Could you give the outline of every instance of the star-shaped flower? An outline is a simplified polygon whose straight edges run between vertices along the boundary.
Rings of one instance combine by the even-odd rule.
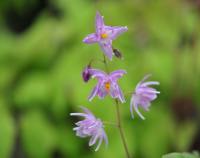
[[[114,27],[110,26],[106,26],[104,23],[103,17],[101,16],[99,12],[97,12],[96,15],[96,32],[88,35],[88,36],[83,39],[83,42],[89,44],[98,43],[100,46],[102,50],[109,59],[112,60],[113,52],[112,45],[112,41],[115,39],[124,32],[128,30],[128,28],[127,27],[115,26]]]
[[[127,72],[124,70],[118,70],[114,71],[109,74],[106,73],[100,70],[94,69],[90,69],[89,71],[92,77],[98,79],[98,83],[97,84],[92,91],[89,97],[89,101],[91,101],[97,94],[101,100],[102,99],[107,95],[109,94],[112,98],[118,98],[123,104],[125,101],[125,99],[123,94],[117,82],[119,78],[120,78]]]

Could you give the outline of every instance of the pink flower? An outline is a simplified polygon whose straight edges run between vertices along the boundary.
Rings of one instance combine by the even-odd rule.
[[[89,70],[92,77],[98,79],[98,83],[97,84],[92,91],[89,97],[89,101],[91,101],[97,94],[101,100],[102,99],[107,95],[109,94],[112,98],[118,98],[123,104],[125,101],[125,99],[123,94],[117,82],[119,78],[120,78],[127,72],[124,70],[118,70],[114,71],[109,74],[107,74],[104,72],[100,70],[95,69],[91,69]]]
[[[101,16],[99,12],[97,12],[96,15],[96,32],[88,35],[88,36],[83,39],[83,42],[89,44],[98,43],[100,46],[102,50],[109,59],[112,60],[113,52],[112,45],[112,41],[115,39],[124,32],[128,30],[128,28],[126,27],[116,26],[112,27],[110,26],[106,26],[104,23],[103,17]]]
[[[132,96],[130,105],[130,109],[132,117],[133,118],[134,118],[133,111],[133,107],[136,112],[143,120],[145,119],[143,115],[139,112],[138,107],[141,106],[144,110],[148,111],[151,103],[151,101],[155,100],[157,98],[157,94],[161,93],[160,92],[153,88],[147,86],[154,85],[159,85],[159,82],[155,81],[151,81],[145,82],[145,80],[151,75],[148,75],[144,77],[143,80],[138,83],[135,89],[135,91]]]
[[[97,151],[102,143],[103,139],[105,142],[107,146],[108,142],[108,139],[103,127],[103,124],[101,120],[96,118],[87,108],[81,107],[83,109],[84,113],[70,113],[71,116],[80,116],[85,118],[85,119],[76,123],[77,127],[73,128],[74,131],[76,131],[76,135],[82,138],[89,137],[91,137],[89,142],[89,146],[91,146],[97,143],[98,140],[98,144],[95,150],[96,151]]]

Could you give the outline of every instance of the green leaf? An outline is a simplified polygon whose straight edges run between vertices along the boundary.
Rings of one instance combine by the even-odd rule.
[[[0,141],[1,139],[0,147],[0,156],[1,158],[5,158],[10,157],[10,156],[14,142],[15,132],[15,128],[14,121],[10,113],[6,108],[7,104],[0,98],[0,117],[1,115],[0,124]]]
[[[23,147],[25,151],[28,155],[31,158],[37,157],[38,158],[49,158],[52,153],[56,145],[56,138],[54,126],[52,124],[45,116],[41,111],[35,110],[36,111],[27,112],[21,119],[21,131],[22,137]],[[37,147],[37,151],[36,149]]]
[[[196,152],[192,153],[171,153],[163,156],[162,158],[200,158],[199,154]]]

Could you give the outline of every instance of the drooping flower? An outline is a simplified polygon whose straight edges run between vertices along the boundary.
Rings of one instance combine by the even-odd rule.
[[[84,69],[82,73],[82,77],[85,82],[88,82],[90,80],[91,76],[90,72],[89,71],[89,70],[91,67],[90,63],[89,65],[87,65]]]
[[[97,12],[96,15],[96,32],[88,35],[88,36],[83,39],[83,42],[89,44],[98,43],[100,46],[102,50],[109,59],[112,60],[113,51],[112,46],[112,41],[115,39],[124,32],[128,30],[128,28],[126,27],[116,26],[112,27],[110,26],[106,26],[104,23],[103,17],[101,16],[99,12]]]
[[[150,110],[149,109],[150,104],[151,106],[151,101],[155,100],[157,98],[157,94],[161,93],[155,89],[151,87],[148,86],[153,85],[159,85],[159,82],[155,81],[151,81],[145,82],[150,76],[151,75],[148,75],[144,77],[143,80],[138,83],[135,89],[135,91],[132,96],[130,105],[130,109],[132,117],[133,119],[134,117],[133,112],[133,108],[139,116],[144,120],[145,119],[143,115],[139,112],[138,107],[140,106],[146,111]]]
[[[91,146],[97,143],[98,140],[97,148],[96,146],[95,152],[96,151],[97,151],[102,143],[102,141],[105,141],[106,145],[108,144],[108,139],[106,134],[104,130],[103,124],[101,120],[96,118],[87,108],[81,107],[84,112],[85,113],[70,113],[71,116],[79,116],[84,117],[84,120],[77,122],[76,125],[78,127],[73,128],[74,131],[76,131],[76,136],[78,136],[82,138],[89,137],[91,137],[89,141],[89,146]]]
[[[90,102],[96,95],[101,99],[102,99],[107,95],[109,94],[112,98],[118,98],[123,104],[125,101],[125,99],[123,94],[117,82],[119,78],[120,78],[127,72],[124,70],[118,70],[114,71],[109,74],[106,73],[100,70],[95,69],[91,69],[89,70],[92,76],[92,78],[94,78],[98,79],[98,83],[97,84],[92,91],[89,97],[88,98]]]

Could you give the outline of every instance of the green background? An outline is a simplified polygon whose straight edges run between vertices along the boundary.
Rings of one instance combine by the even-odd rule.
[[[86,158],[96,157],[94,158],[110,157],[119,158],[126,157],[117,129],[111,126],[105,126],[109,141],[108,149],[103,144],[98,152],[94,152],[94,148],[88,148],[88,139],[77,138],[72,130],[79,118],[71,118],[68,113],[80,111],[79,105],[87,107],[98,117],[105,121],[115,121],[115,111],[114,102],[109,96],[100,101],[97,97],[91,102],[87,101],[87,97],[97,81],[93,80],[86,84],[82,81],[81,74],[84,67],[93,59],[101,60],[103,56],[98,44],[88,45],[81,42],[86,35],[95,31],[94,24],[95,15],[97,10],[103,15],[107,25],[116,26],[127,26],[129,30],[113,42],[113,46],[120,50],[123,54],[123,61],[115,58],[109,64],[109,70],[126,69],[128,73],[119,81],[120,86],[125,93],[133,91],[137,83],[147,74],[152,74],[151,80],[160,81],[160,86],[156,87],[161,93],[157,100],[153,102],[149,112],[145,112],[141,109],[142,114],[146,117],[145,122],[138,117],[131,119],[129,108],[130,96],[126,95],[126,103],[119,106],[123,116],[123,125],[131,154],[136,158],[159,158],[170,152],[175,152],[191,151],[200,149],[200,96],[200,63],[200,20],[200,0],[95,0],[28,0],[0,0],[0,7],[0,158],[75,158],[79,157]],[[95,62],[92,66],[105,70],[103,63]]]

